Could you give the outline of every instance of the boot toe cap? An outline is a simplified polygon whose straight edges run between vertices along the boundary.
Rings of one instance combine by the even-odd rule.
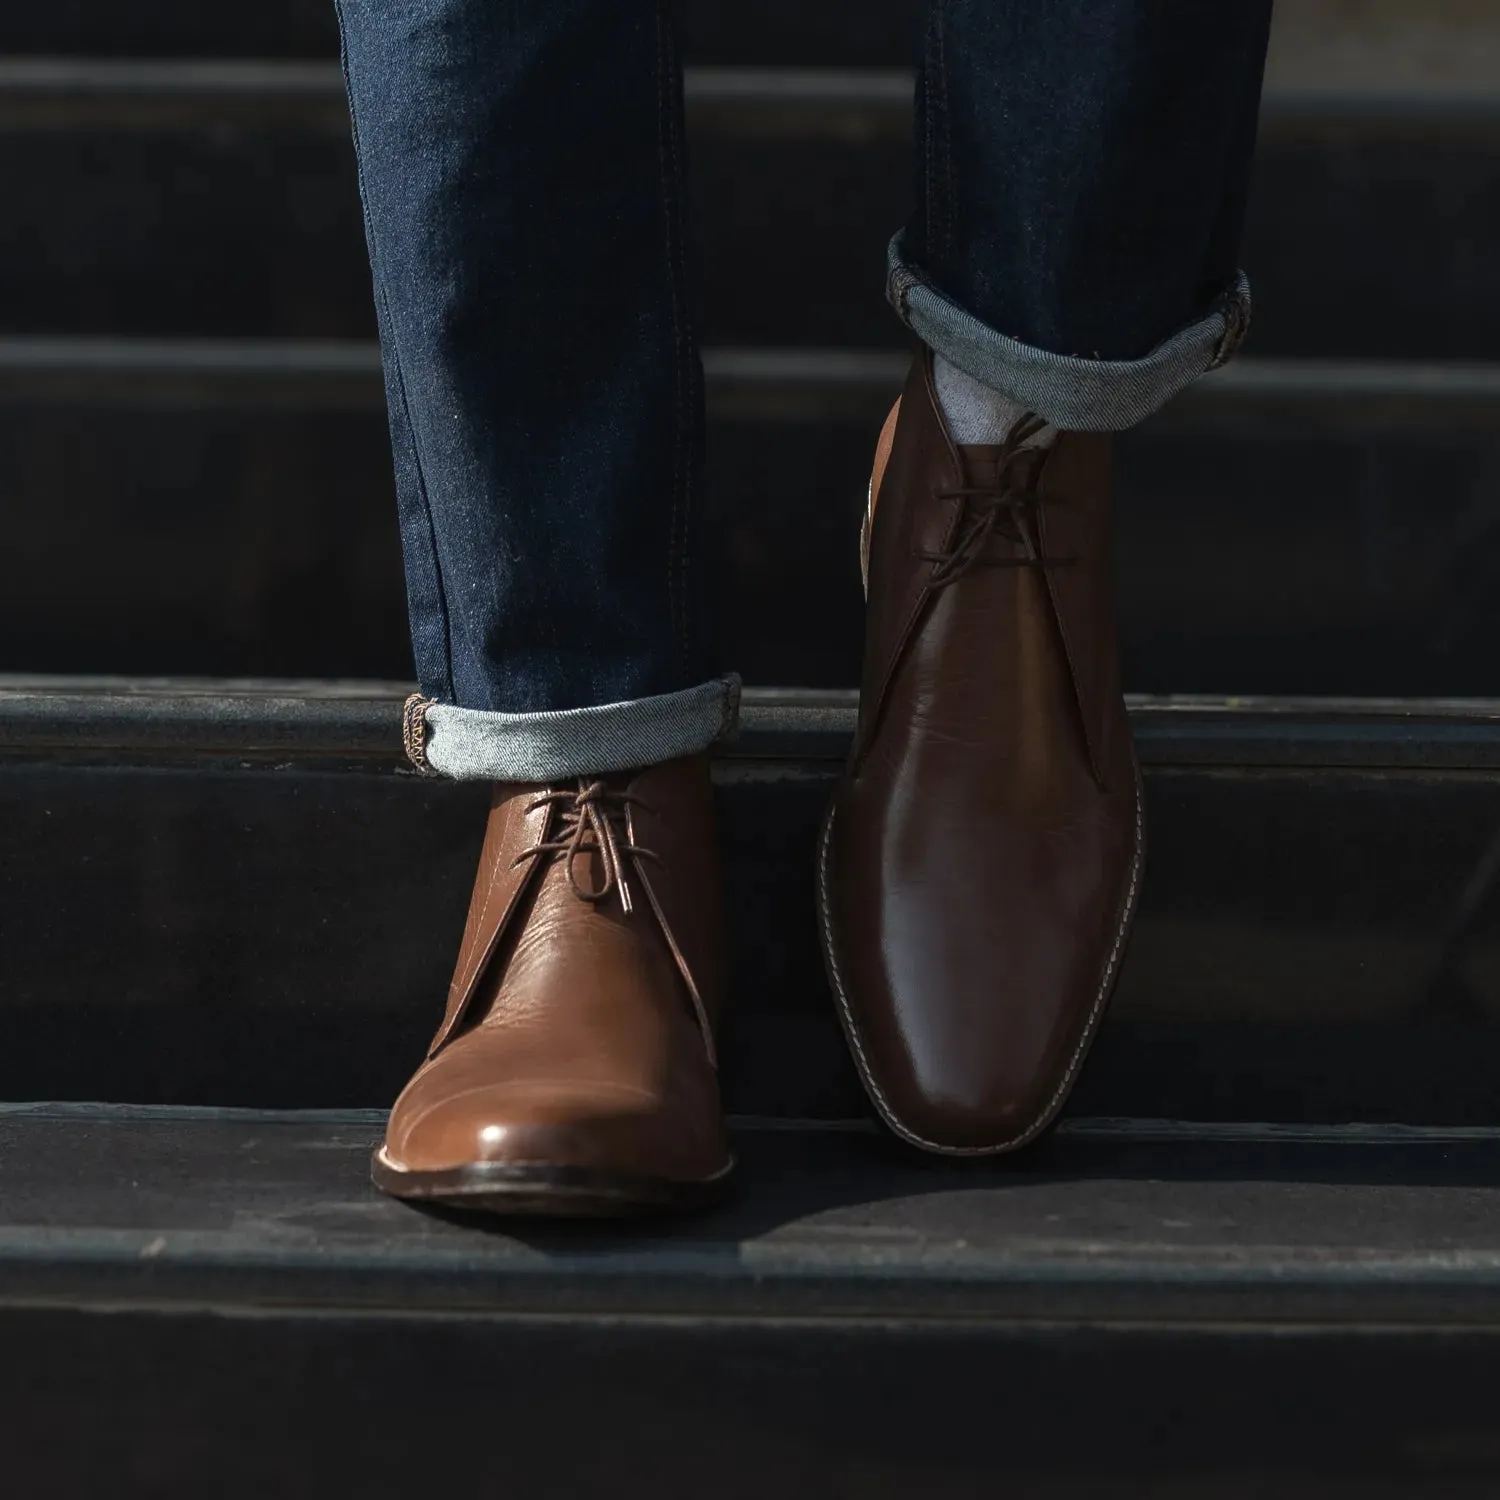
[[[402,1099],[392,1114],[386,1138],[386,1157],[396,1169],[419,1173],[449,1172],[486,1165],[577,1169],[689,1180],[712,1177],[727,1162],[728,1152],[721,1140],[701,1140],[663,1099],[634,1091],[495,1084],[444,1095],[436,1099]]]

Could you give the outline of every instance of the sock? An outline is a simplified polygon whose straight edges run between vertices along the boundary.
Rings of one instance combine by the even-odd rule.
[[[1026,408],[998,393],[950,363],[939,354],[934,359],[934,382],[939,403],[954,441],[960,445],[998,445],[1003,443],[1017,423],[1028,413]],[[1029,448],[1050,446],[1057,438],[1057,429],[1048,425],[1024,445]]]

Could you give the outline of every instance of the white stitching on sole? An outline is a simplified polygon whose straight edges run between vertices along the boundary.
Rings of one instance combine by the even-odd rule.
[[[1138,897],[1144,854],[1143,788],[1138,763],[1135,774],[1135,838],[1131,873],[1111,952],[1079,1042],[1058,1085],[1039,1119],[1018,1135],[993,1145],[970,1147],[945,1146],[925,1139],[901,1124],[872,1073],[856,1025],[837,960],[831,911],[829,864],[836,804],[831,805],[824,823],[819,852],[818,902],[825,964],[834,991],[842,1024],[864,1086],[888,1127],[902,1139],[925,1150],[951,1156],[985,1156],[1018,1150],[1039,1136],[1049,1127],[1063,1106],[1092,1041],[1113,988],[1117,970]]]

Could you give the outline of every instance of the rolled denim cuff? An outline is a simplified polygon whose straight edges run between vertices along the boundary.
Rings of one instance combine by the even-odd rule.
[[[703,751],[734,730],[738,715],[741,682],[733,675],[675,693],[573,710],[531,713],[492,712],[416,700],[415,718],[420,722],[407,731],[408,754],[420,768],[453,779],[549,783],[563,779],[637,769]]]
[[[1251,318],[1250,284],[1242,271],[1206,317],[1177,331],[1140,359],[1125,361],[1095,360],[1063,355],[1026,345],[987,326],[934,288],[906,258],[902,234],[896,234],[889,246],[887,296],[900,319],[929,347],[970,376],[1062,430],[1107,432],[1124,430],[1145,419],[1200,376],[1229,362],[1240,346]]]

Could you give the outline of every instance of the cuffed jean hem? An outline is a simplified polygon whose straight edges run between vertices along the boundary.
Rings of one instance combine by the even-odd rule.
[[[1200,376],[1227,363],[1239,348],[1249,323],[1251,306],[1249,281],[1241,272],[1210,314],[1178,331],[1139,360],[1109,361],[1061,355],[1030,346],[995,331],[936,290],[906,258],[902,234],[896,234],[889,246],[887,296],[900,319],[930,348],[970,376],[1062,430],[1107,432],[1124,430],[1145,419]]]
[[[452,779],[549,783],[563,779],[637,769],[705,750],[736,728],[740,694],[740,679],[730,676],[675,693],[573,710],[521,714],[467,709],[439,703],[426,704],[419,756],[426,769]]]

